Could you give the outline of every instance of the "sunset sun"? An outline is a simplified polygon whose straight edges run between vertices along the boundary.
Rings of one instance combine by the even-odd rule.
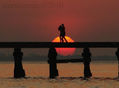
[[[75,48],[56,48],[57,53],[64,56],[73,55],[75,51]],[[71,37],[66,36],[65,37],[68,42],[73,42],[75,41],[70,38]],[[60,42],[60,37],[56,37],[52,42]]]

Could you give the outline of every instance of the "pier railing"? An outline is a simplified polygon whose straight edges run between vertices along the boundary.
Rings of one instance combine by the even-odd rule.
[[[76,42],[70,43],[72,42],[66,43],[62,43],[54,42],[56,43],[50,42],[0,42],[0,48],[50,48],[51,46],[58,47],[68,47],[83,48],[87,47],[90,48],[118,48],[119,46],[119,42]]]

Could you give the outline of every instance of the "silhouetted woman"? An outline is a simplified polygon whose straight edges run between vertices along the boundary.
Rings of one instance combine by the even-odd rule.
[[[91,56],[91,52],[90,54],[89,48],[84,48],[82,55],[83,56],[84,64],[84,78],[88,78],[92,76],[92,74],[90,68]]]
[[[50,69],[50,78],[56,78],[54,77],[58,76],[58,72],[56,62],[57,53],[55,48],[53,47],[52,46],[49,50],[48,56],[49,60],[48,61]]]
[[[61,24],[58,29],[60,32],[60,42],[64,42],[65,39],[65,42],[68,42],[65,37],[65,28],[64,24]]]

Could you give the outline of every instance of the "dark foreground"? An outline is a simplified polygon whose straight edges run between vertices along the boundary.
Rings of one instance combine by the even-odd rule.
[[[0,66],[0,88],[74,88],[75,85],[75,88],[118,88],[119,84],[119,80],[117,78],[116,80],[117,74],[117,62],[110,63],[94,62],[91,63],[91,68],[93,75],[94,76],[90,79],[86,80],[81,79],[80,76],[83,76],[83,64],[79,63],[71,64],[73,63],[63,64],[58,64],[59,74],[60,75],[59,78],[54,79],[50,79],[48,78],[49,74],[49,65],[46,63],[32,62],[24,62],[24,69],[26,70],[26,74],[27,78],[23,79],[15,79],[13,78],[13,74],[14,64],[12,63],[1,63]]]

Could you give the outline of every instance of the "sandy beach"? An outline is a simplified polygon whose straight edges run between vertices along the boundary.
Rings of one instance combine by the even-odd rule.
[[[84,80],[79,77],[83,76],[83,64],[81,63],[72,63],[62,64],[58,64],[59,76],[58,78],[54,79],[50,79],[48,78],[49,74],[49,65],[46,63],[33,63],[35,62],[27,63],[25,61],[23,65],[26,72],[26,78],[24,79],[14,79],[13,76],[14,64],[12,63],[0,63],[0,88],[119,88],[119,80],[115,77],[119,76],[116,74],[118,73],[117,62],[113,63],[102,63],[96,62],[91,63],[91,68],[93,75],[93,77],[87,80]]]

